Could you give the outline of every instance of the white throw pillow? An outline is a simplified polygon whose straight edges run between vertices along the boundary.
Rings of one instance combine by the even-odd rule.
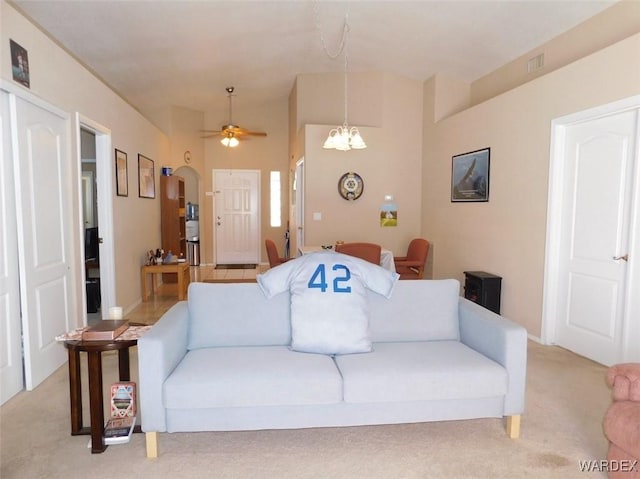
[[[381,267],[355,257],[333,252],[319,252],[303,256],[271,269],[264,274],[258,275],[257,280],[266,297],[270,298],[289,289],[291,294],[291,347],[294,351],[328,354],[344,354],[370,352],[372,348],[368,325],[369,315],[366,288],[389,298],[399,275]]]

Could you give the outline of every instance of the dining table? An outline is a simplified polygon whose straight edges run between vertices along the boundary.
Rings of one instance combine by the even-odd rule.
[[[396,272],[393,254],[391,250],[385,249],[383,246],[381,249],[381,257],[380,266],[384,268],[393,272]],[[326,247],[315,245],[306,245],[304,246],[298,246],[298,254],[303,255],[310,254],[316,252],[320,252],[335,251],[335,246]]]

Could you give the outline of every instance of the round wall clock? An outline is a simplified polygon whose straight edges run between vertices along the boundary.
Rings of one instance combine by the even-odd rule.
[[[191,155],[190,151],[185,151],[184,156],[184,160],[186,164],[189,164],[191,161]]]
[[[342,198],[351,201],[357,200],[363,194],[364,184],[362,178],[357,173],[349,172],[341,176],[338,183],[338,191]]]

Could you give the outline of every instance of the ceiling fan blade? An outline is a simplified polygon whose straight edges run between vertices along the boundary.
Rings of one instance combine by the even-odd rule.
[[[257,136],[266,137],[267,135],[267,133],[265,132],[258,132],[248,131],[245,133],[246,135]]]
[[[202,133],[221,133],[221,130],[202,130],[202,129],[198,131]]]

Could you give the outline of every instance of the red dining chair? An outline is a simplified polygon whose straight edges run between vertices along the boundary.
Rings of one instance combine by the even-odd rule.
[[[377,265],[380,265],[381,259],[381,246],[377,244],[358,242],[351,243],[347,243],[337,244],[335,248],[336,252],[360,258]]]
[[[398,257],[394,257],[396,272],[400,274],[400,280],[419,279],[423,279],[424,275],[424,270],[429,250],[429,244],[427,240],[420,238],[412,239],[409,244],[406,256]]]
[[[265,239],[265,244],[267,252],[270,267],[272,268],[281,264],[289,260],[289,258],[280,257],[278,253],[277,248],[274,242],[269,239]]]

